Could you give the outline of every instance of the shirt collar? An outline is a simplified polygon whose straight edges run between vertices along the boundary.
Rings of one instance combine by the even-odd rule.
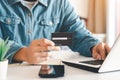
[[[48,5],[48,0],[38,0],[38,2],[39,2],[45,6],[47,7]]]
[[[23,0],[7,0],[7,2],[11,5],[12,5],[18,2],[21,2]],[[38,0],[38,2],[47,7],[48,5],[48,0]]]

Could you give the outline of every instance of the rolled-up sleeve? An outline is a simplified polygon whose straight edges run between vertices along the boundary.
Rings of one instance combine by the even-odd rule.
[[[10,64],[13,63],[13,58],[17,51],[18,51],[22,48],[25,47],[13,41],[9,41],[8,44],[11,44],[10,48],[6,55],[8,58]]]

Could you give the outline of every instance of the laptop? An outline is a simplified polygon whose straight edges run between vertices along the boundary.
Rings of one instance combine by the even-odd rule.
[[[101,61],[97,60],[89,60],[81,61],[77,60],[79,61],[73,61],[75,60],[71,61],[73,60],[68,61],[70,60],[65,60],[62,62],[70,66],[86,70],[98,73],[111,72],[115,71],[119,71],[120,69],[120,34],[117,39],[115,41],[109,53],[104,61],[100,60]]]

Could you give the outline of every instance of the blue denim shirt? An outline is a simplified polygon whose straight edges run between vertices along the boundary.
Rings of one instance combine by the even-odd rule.
[[[9,58],[10,63],[12,63],[12,59],[16,52],[22,48],[29,45],[30,44],[32,40],[44,38],[51,39],[51,33],[56,32],[72,32],[74,36],[73,39],[73,45],[69,47],[74,51],[80,52],[82,55],[87,56],[91,56],[91,53],[90,48],[95,45],[99,43],[99,41],[93,37],[89,31],[86,28],[84,24],[79,18],[79,16],[75,13],[74,9],[71,5],[68,0],[38,0],[38,3],[35,4],[32,8],[32,9],[27,8],[25,4],[24,4],[22,0],[0,0],[0,38],[4,39],[5,40],[8,36],[9,38],[9,43],[13,43],[13,46],[12,44],[11,48],[7,54],[8,55],[10,55]]]

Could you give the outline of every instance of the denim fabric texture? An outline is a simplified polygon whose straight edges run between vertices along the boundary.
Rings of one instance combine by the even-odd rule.
[[[44,38],[51,39],[51,33],[58,32],[72,32],[73,34],[73,45],[69,46],[73,51],[77,51],[78,52],[82,55],[87,56],[91,56],[91,53],[90,48],[99,43],[99,40],[95,38],[91,35],[90,31],[87,30],[86,27],[74,10],[74,9],[71,5],[68,0],[38,0],[38,1],[30,10],[23,2],[23,0],[0,0],[0,38],[1,38],[5,40],[8,36],[9,38],[9,43],[13,43],[11,47],[11,48],[7,54],[7,55],[11,54],[11,56],[9,58],[9,62],[12,63],[12,59],[16,52],[22,48],[25,47],[29,46],[29,45],[33,39],[34,40]]]

